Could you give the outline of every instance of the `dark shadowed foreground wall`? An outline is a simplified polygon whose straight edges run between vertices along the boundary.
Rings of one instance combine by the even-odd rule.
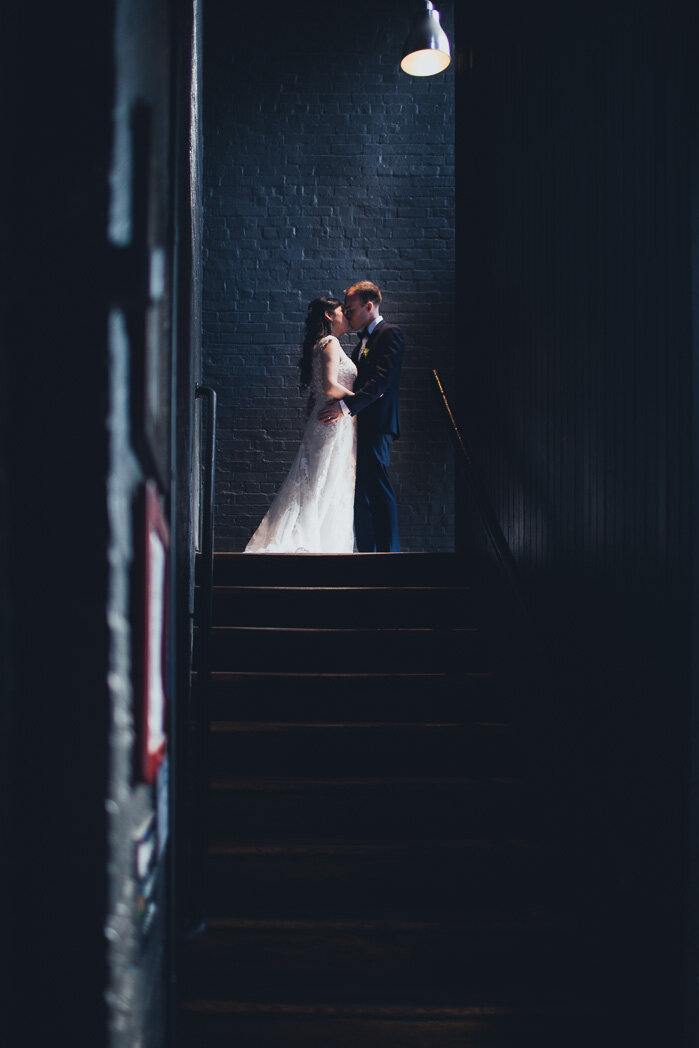
[[[10,641],[8,670],[4,665],[0,691],[8,716],[9,823],[3,837],[6,906],[3,939],[9,942],[8,970],[3,973],[3,1040],[7,1043],[66,1043],[81,1048],[106,1045],[107,943],[104,932],[109,885],[107,812],[110,711],[108,680],[109,631],[106,613],[109,582],[106,482],[109,469],[107,335],[104,278],[113,77],[112,3],[91,7],[77,3],[69,33],[64,15],[20,7],[7,11],[3,99],[12,97],[6,201],[2,221],[2,352],[5,362],[8,445],[1,469],[7,484],[7,561],[3,566],[3,599]]]
[[[698,188],[690,150],[696,146],[696,31],[680,3],[621,3],[567,14],[535,3],[521,18],[502,19],[499,9],[473,10],[458,28],[465,54],[472,53],[457,87],[459,286],[466,314],[468,351],[459,370],[460,409],[476,461],[523,576],[557,686],[549,716],[568,737],[578,784],[577,822],[581,851],[604,884],[603,917],[609,936],[610,983],[625,1024],[625,1043],[679,1045],[685,984],[697,987],[684,951],[696,941],[687,906],[690,836],[689,808],[692,388],[691,201]],[[462,519],[464,542],[481,540],[466,510]]]
[[[3,414],[0,447],[0,536],[0,692],[3,709],[3,869],[8,871],[3,932],[3,1044],[52,1044],[83,1048],[160,1048],[165,1041],[168,965],[169,784],[165,766],[152,784],[143,781],[140,754],[145,626],[139,611],[146,585],[142,569],[139,497],[145,479],[156,481],[165,517],[175,526],[169,418],[178,329],[174,295],[178,268],[174,245],[194,235],[186,182],[175,212],[175,172],[186,167],[190,90],[189,62],[196,26],[195,0],[116,0],[100,4],[77,0],[68,19],[60,9],[17,4],[7,13],[1,97],[13,99],[1,118],[13,163],[2,172],[8,181],[0,242]],[[158,471],[145,450],[139,406],[145,398],[141,377],[147,329],[149,347],[157,347],[157,382],[148,387],[152,416],[166,419],[158,433],[164,468]],[[187,459],[179,512],[189,501]],[[179,603],[176,617],[191,630],[186,603]],[[170,678],[166,684],[171,710],[178,703]],[[177,417],[180,444],[188,423],[182,412]],[[187,355],[187,330],[180,331],[180,357]],[[145,141],[143,114],[150,112],[150,141]],[[165,600],[175,633],[174,597]]]
[[[208,0],[204,8],[205,216],[204,327],[205,380],[215,387],[220,399],[217,487],[217,549],[243,550],[292,462],[304,424],[304,401],[299,394],[297,362],[307,303],[319,294],[338,295],[355,279],[372,278],[384,291],[384,316],[404,327],[407,343],[402,392],[403,434],[394,446],[392,475],[398,492],[402,549],[452,549],[454,528],[452,455],[431,386],[432,367],[451,377],[454,352],[453,70],[426,80],[411,79],[399,71],[400,48],[410,26],[413,5],[387,0],[352,4],[351,15],[339,5],[310,2],[264,13],[264,53],[250,47],[238,24],[240,8],[220,0]],[[453,3],[441,4],[444,26],[453,33]]]

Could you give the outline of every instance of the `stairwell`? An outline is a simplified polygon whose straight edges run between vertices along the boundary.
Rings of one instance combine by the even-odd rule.
[[[216,554],[211,709],[207,931],[182,948],[178,974],[180,1046],[427,1048],[600,1043],[603,1012],[594,978],[595,936],[576,897],[553,785],[537,774],[516,674],[499,645],[483,577],[478,566],[448,554],[355,555],[342,557]]]

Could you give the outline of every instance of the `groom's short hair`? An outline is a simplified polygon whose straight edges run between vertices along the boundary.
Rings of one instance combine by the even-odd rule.
[[[374,302],[378,306],[380,304],[382,297],[380,290],[377,285],[370,281],[364,280],[354,284],[344,291],[346,297],[352,296],[356,296],[365,304],[370,301]]]

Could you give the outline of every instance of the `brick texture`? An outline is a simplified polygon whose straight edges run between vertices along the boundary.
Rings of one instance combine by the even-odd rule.
[[[390,0],[353,4],[351,19],[312,2],[276,15],[276,24],[266,27],[264,56],[235,27],[238,10],[222,0],[210,0],[204,18],[205,255],[203,336],[204,378],[219,392],[216,540],[218,550],[243,550],[292,462],[303,429],[305,399],[299,392],[297,363],[308,301],[320,294],[341,294],[355,279],[373,279],[384,292],[383,315],[404,328],[407,344],[401,396],[403,435],[394,445],[391,473],[398,496],[402,550],[451,550],[454,530],[453,456],[432,386],[431,369],[437,367],[448,383],[454,362],[454,125],[452,68],[435,78],[411,79],[399,70],[400,49],[410,23],[412,6]],[[440,5],[445,30],[453,33],[453,3]]]

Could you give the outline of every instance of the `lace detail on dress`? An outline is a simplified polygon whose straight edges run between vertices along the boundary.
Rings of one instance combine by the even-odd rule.
[[[356,419],[346,414],[336,422],[326,425],[318,421],[317,413],[327,400],[322,384],[321,351],[334,336],[326,336],[314,346],[310,389],[317,402],[307,422],[298,452],[289,472],[258,528],[246,548],[245,552],[264,553],[348,553],[354,550],[353,514],[356,465]],[[336,341],[340,351],[338,382],[349,389],[353,388],[357,372],[355,365]]]

